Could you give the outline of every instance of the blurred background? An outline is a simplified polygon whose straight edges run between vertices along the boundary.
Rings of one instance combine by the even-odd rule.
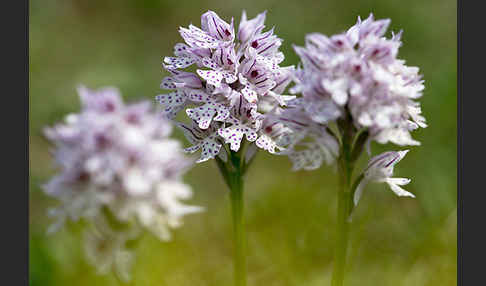
[[[66,113],[77,111],[80,105],[74,88],[81,83],[93,88],[109,85],[119,86],[125,100],[152,99],[158,94],[160,81],[167,74],[161,67],[162,56],[171,55],[173,45],[181,40],[177,31],[179,26],[200,25],[200,15],[210,8],[228,22],[233,15],[237,24],[244,8],[251,17],[264,10],[268,10],[266,27],[276,26],[276,34],[285,40],[281,48],[287,57],[283,65],[297,64],[298,60],[291,47],[292,43],[303,45],[305,33],[320,32],[330,35],[341,32],[355,24],[358,15],[365,19],[372,11],[376,18],[392,18],[391,30],[404,30],[402,47],[399,54],[410,65],[420,67],[425,80],[426,89],[421,102],[429,127],[415,132],[413,136],[423,144],[419,147],[413,147],[407,156],[395,169],[396,176],[413,178],[407,189],[415,194],[417,199],[398,198],[383,184],[369,185],[355,215],[352,225],[346,285],[404,285],[456,285],[456,209],[456,135],[456,1],[450,0],[364,0],[356,1],[334,0],[323,1],[309,0],[290,1],[274,0],[221,1],[130,0],[30,0],[30,285],[118,285],[113,275],[101,276],[83,259],[81,226],[73,224],[51,236],[44,234],[49,221],[45,210],[56,203],[44,195],[38,187],[56,172],[48,152],[50,146],[40,133],[43,127],[62,119]],[[245,196],[248,237],[248,259],[249,285],[329,285],[332,267],[336,217],[336,175],[330,167],[324,167],[315,171],[291,172],[289,159],[260,152],[247,175]],[[188,172],[186,179],[195,192],[193,203],[208,208],[205,213],[186,217],[184,226],[175,231],[172,242],[162,243],[147,234],[137,250],[137,263],[134,270],[135,285],[212,285],[232,285],[232,262],[231,224],[228,192],[213,160],[199,165]],[[397,150],[396,146],[371,145],[373,154],[388,150]],[[367,158],[362,158],[359,167],[363,167]],[[174,137],[183,138],[177,131]]]

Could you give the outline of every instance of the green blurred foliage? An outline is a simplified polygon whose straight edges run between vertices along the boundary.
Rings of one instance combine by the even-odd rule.
[[[226,20],[233,16],[239,21],[242,9],[246,9],[250,17],[268,9],[267,27],[276,26],[276,34],[285,40],[282,49],[287,57],[284,64],[297,64],[298,60],[292,49],[292,44],[303,45],[305,33],[316,32],[331,34],[340,32],[354,24],[358,15],[365,17],[372,11],[377,18],[391,18],[393,31],[405,30],[400,55],[408,64],[420,67],[426,83],[422,106],[430,127],[413,134],[423,145],[414,148],[394,171],[400,176],[414,179],[407,189],[417,195],[416,199],[399,199],[383,185],[369,185],[353,219],[346,284],[366,286],[456,285],[456,202],[457,158],[456,91],[456,1],[448,0],[368,0],[356,1],[334,0],[323,1],[307,0],[293,1],[267,0],[229,1],[121,0],[31,0],[30,6],[30,285],[118,285],[113,275],[101,276],[83,260],[81,226],[72,224],[52,236],[44,235],[47,224],[46,209],[56,203],[44,195],[39,188],[55,171],[49,152],[50,147],[41,134],[43,126],[51,124],[80,108],[75,88],[80,82],[94,88],[112,84],[120,88],[126,100],[151,99],[160,92],[158,83],[166,74],[161,67],[161,57],[171,54],[173,45],[181,40],[176,28],[193,23],[199,25],[200,15],[208,9],[214,10]],[[325,167],[313,172],[291,172],[288,158],[273,156],[260,152],[246,178],[246,213],[249,249],[249,285],[329,285],[332,265],[336,217],[336,176],[332,168]],[[232,285],[231,254],[231,229],[229,213],[228,193],[213,162],[206,162],[193,168],[185,178],[196,194],[192,202],[207,207],[205,214],[188,216],[183,227],[175,231],[173,242],[161,243],[147,234],[137,251],[138,260],[134,271],[135,285]],[[398,147],[372,145],[373,154]],[[365,164],[366,158],[361,158],[360,167]],[[183,138],[177,131],[174,136]]]

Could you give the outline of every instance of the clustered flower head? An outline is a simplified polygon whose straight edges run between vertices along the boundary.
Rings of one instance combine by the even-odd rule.
[[[121,242],[115,245],[122,246],[124,239],[130,239],[138,228],[145,228],[164,241],[170,238],[169,228],[180,226],[183,215],[200,211],[200,207],[186,205],[181,201],[191,197],[192,192],[188,185],[181,182],[181,177],[192,161],[184,156],[179,142],[168,137],[172,130],[171,123],[151,111],[151,105],[149,101],[125,105],[116,88],[103,88],[95,91],[81,86],[78,90],[82,105],[81,113],[67,115],[64,122],[45,129],[45,135],[55,146],[53,152],[57,165],[61,168],[60,173],[51,179],[44,187],[46,193],[60,202],[59,206],[50,210],[50,214],[58,219],[49,231],[54,231],[63,225],[66,220],[76,221],[82,218],[98,226],[103,223],[102,229],[105,240],[113,227],[113,223],[130,227],[124,227],[124,234],[116,235]],[[122,247],[111,247],[120,251]],[[109,255],[116,255],[112,250]],[[100,240],[88,239],[92,242]]]
[[[303,95],[288,103],[288,107],[279,117],[282,122],[286,122],[290,128],[301,133],[286,151],[294,162],[294,169],[314,169],[319,167],[322,161],[332,162],[336,153],[336,140],[329,135],[326,126],[339,120],[350,118],[352,125],[358,130],[365,130],[369,133],[368,143],[373,140],[381,144],[390,142],[399,145],[417,145],[421,144],[410,136],[410,131],[421,127],[426,127],[425,119],[421,114],[420,104],[415,100],[421,97],[424,87],[418,68],[406,66],[405,61],[397,58],[398,50],[401,45],[401,32],[389,38],[383,37],[391,20],[375,20],[371,14],[364,22],[359,17],[357,23],[345,32],[330,37],[317,33],[307,34],[305,47],[294,47],[302,62],[302,66],[295,73],[295,85],[290,89],[291,93]],[[300,151],[292,147],[308,144],[308,150]],[[310,142],[300,143],[303,138]]]
[[[196,162],[203,162],[219,155],[224,161],[227,156],[225,149],[221,147],[225,144],[229,144],[229,149],[235,152],[239,150],[244,139],[274,154],[279,150],[277,141],[283,136],[285,126],[273,125],[267,115],[271,111],[275,111],[295,97],[282,95],[286,87],[292,79],[293,66],[279,67],[285,56],[278,50],[283,41],[274,34],[273,29],[264,32],[265,11],[249,21],[244,11],[237,33],[235,30],[233,18],[229,24],[223,20],[213,11],[208,11],[201,16],[201,28],[191,25],[187,28],[180,27],[179,31],[185,42],[176,44],[174,48],[174,57],[165,57],[163,66],[171,75],[162,79],[161,88],[173,91],[158,96],[157,100],[162,104],[165,115],[172,119],[183,109],[192,122],[189,124],[178,123],[192,145],[186,151],[195,152],[201,148],[201,158]],[[187,69],[192,68],[194,72]]]

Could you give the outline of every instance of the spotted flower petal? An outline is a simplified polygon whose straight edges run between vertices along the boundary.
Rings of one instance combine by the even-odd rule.
[[[222,121],[226,119],[229,115],[229,111],[227,107],[220,103],[208,102],[201,106],[191,109],[187,109],[186,112],[189,117],[194,120],[199,124],[199,128],[203,129],[207,129],[211,123],[213,119],[217,121]]]
[[[245,86],[240,92],[249,103],[256,103],[258,99],[257,94],[256,92],[249,87],[247,86]]]
[[[174,78],[169,76],[170,77],[164,77],[160,85],[161,88],[163,89],[167,89],[169,90],[178,88],[176,87],[174,80],[175,82]]]
[[[207,94],[204,90],[198,89],[187,89],[185,93],[187,94],[187,98],[192,101],[195,102],[206,102],[211,100],[211,95]]]
[[[268,151],[269,153],[274,154],[277,152],[276,149],[278,147],[274,140],[271,137],[265,134],[263,134],[258,138],[256,142],[256,146],[260,148]]]
[[[170,69],[178,69],[185,68],[195,63],[195,59],[188,57],[166,57],[165,56],[164,61],[166,64],[165,68]]]
[[[182,91],[181,90],[177,90],[168,94],[162,94],[157,96],[156,99],[163,107],[164,113],[170,118],[172,118],[176,116],[179,111],[183,108],[186,102],[187,98],[186,94]]]
[[[207,33],[196,27],[190,24],[189,29],[180,27],[179,31],[182,37],[188,45],[192,47],[203,48],[216,48],[222,44],[217,39],[211,36]]]
[[[203,141],[201,145],[202,150],[201,154],[201,158],[197,161],[198,163],[206,161],[215,157],[220,151],[222,145],[217,141],[215,136],[210,136],[203,140]]]
[[[220,151],[222,145],[217,139],[217,134],[213,134],[199,141],[196,145],[187,148],[183,150],[190,153],[193,153],[200,149],[201,149],[201,157],[195,162],[200,163],[206,161],[215,157]]]
[[[241,124],[235,124],[229,127],[218,129],[218,134],[225,139],[225,143],[230,143],[230,149],[234,151],[238,151],[240,147],[241,141],[246,134],[246,139],[251,142],[255,141],[258,136],[256,131],[249,127],[245,125]]]
[[[223,73],[218,71],[210,70],[197,70],[197,73],[208,83],[216,87],[219,87],[224,77]]]

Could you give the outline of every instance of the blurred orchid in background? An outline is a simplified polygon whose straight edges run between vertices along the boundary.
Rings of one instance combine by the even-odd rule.
[[[81,219],[89,221],[92,227],[86,237],[87,256],[88,260],[98,265],[101,273],[105,273],[111,264],[115,263],[117,270],[124,269],[119,277],[125,280],[129,279],[127,269],[133,254],[127,254],[126,244],[140,235],[140,229],[147,229],[163,241],[170,239],[170,228],[181,226],[183,216],[202,211],[201,207],[185,205],[182,201],[191,197],[192,189],[181,181],[181,177],[191,164],[191,160],[185,157],[178,142],[168,137],[172,130],[171,123],[152,112],[150,101],[124,105],[117,89],[109,87],[96,90],[91,90],[82,86],[78,90],[82,105],[82,112],[68,115],[65,121],[45,129],[45,135],[54,145],[53,155],[61,172],[44,185],[45,193],[59,201],[60,205],[49,212],[57,221],[48,231],[53,232],[62,227],[66,220],[77,221]]]

